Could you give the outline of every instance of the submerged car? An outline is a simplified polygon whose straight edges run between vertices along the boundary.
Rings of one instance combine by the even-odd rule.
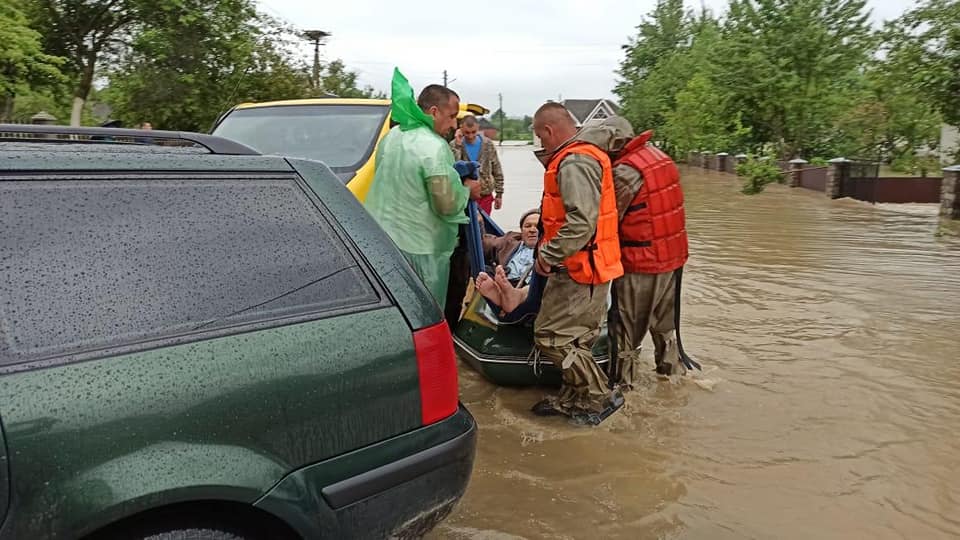
[[[419,537],[450,512],[468,485],[475,452],[476,422],[458,400],[457,366],[451,334],[437,305],[396,247],[329,169],[316,161],[262,155],[244,145],[218,137],[174,132],[0,124],[0,539],[81,538],[235,540]]]

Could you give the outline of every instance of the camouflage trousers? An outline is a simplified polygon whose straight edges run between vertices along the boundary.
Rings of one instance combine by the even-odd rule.
[[[610,396],[607,377],[592,357],[592,347],[598,336],[606,312],[609,283],[592,287],[575,282],[567,274],[552,274],[547,282],[534,329],[534,340],[540,354],[563,371],[563,383],[559,394],[555,399],[555,407],[567,413],[579,409],[596,412],[603,410]]]
[[[639,379],[642,368],[639,361],[641,343],[649,330],[655,347],[655,361],[658,368],[662,365],[669,365],[670,373],[680,375],[687,371],[680,360],[675,331],[675,315],[676,281],[674,272],[657,274],[626,274],[613,282],[617,293],[620,317],[620,323],[615,331],[618,347],[620,383],[632,386]]]

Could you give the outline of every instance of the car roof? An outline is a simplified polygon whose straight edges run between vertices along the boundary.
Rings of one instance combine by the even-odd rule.
[[[261,155],[253,149],[231,140],[205,134],[156,130],[136,130],[117,128],[104,128],[0,124],[0,158],[0,171],[84,171],[107,170],[144,171],[226,170],[250,172],[255,171],[291,171],[291,166],[283,158]]]
[[[292,166],[282,157],[254,155],[247,156],[213,154],[188,148],[168,150],[159,150],[148,147],[134,151],[128,148],[110,148],[112,145],[75,144],[46,144],[42,143],[12,144],[0,142],[0,172],[33,171],[67,172],[108,171],[231,172],[292,172]]]
[[[326,106],[347,105],[388,106],[392,103],[390,99],[355,98],[310,98],[308,99],[301,99],[261,102],[247,102],[236,105],[233,110],[239,110],[279,106],[314,105]],[[462,118],[467,115],[474,115],[481,116],[489,114],[490,110],[481,105],[467,102],[461,102],[458,118]]]
[[[388,99],[348,98],[312,98],[308,99],[300,99],[262,102],[247,102],[236,105],[235,109],[239,110],[246,109],[279,106],[310,105],[357,105],[380,106],[389,106],[392,102]]]

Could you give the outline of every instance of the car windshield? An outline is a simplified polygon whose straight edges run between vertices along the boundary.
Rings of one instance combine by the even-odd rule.
[[[387,105],[284,105],[233,110],[215,129],[213,134],[237,141],[263,153],[321,161],[336,172],[350,172],[357,169],[366,162],[373,149],[388,109]]]

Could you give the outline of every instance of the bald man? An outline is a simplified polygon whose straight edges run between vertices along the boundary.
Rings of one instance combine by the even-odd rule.
[[[543,234],[534,268],[540,275],[549,277],[534,328],[535,343],[539,352],[562,370],[563,378],[560,392],[537,403],[532,410],[537,415],[567,415],[579,423],[597,424],[622,406],[623,399],[619,392],[610,391],[606,376],[593,359],[592,348],[599,334],[607,306],[607,299],[611,282],[623,274],[620,258],[616,198],[610,159],[598,141],[592,139],[592,130],[586,129],[579,133],[571,114],[559,103],[546,103],[535,113],[533,127],[544,148],[537,155],[546,166],[541,214]]]

